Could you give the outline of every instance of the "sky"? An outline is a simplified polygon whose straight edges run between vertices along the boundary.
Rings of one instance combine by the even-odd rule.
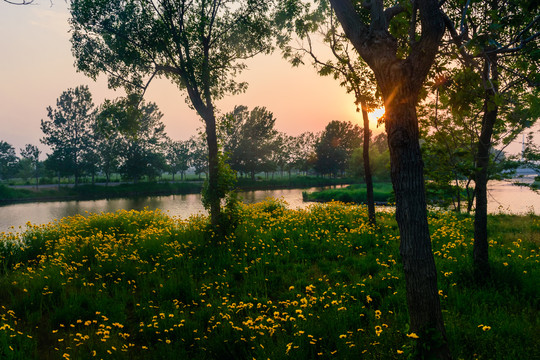
[[[13,145],[17,151],[28,143],[37,145],[46,153],[49,149],[38,141],[43,135],[40,129],[40,121],[47,118],[46,107],[55,107],[57,99],[63,91],[81,85],[88,85],[93,96],[94,105],[99,105],[106,99],[113,99],[123,95],[122,91],[108,89],[105,77],[100,77],[96,82],[75,70],[71,49],[68,19],[68,4],[64,1],[54,1],[53,5],[45,0],[37,0],[33,5],[15,6],[0,0],[0,139]],[[217,109],[224,113],[232,110],[235,105],[245,105],[250,109],[256,106],[264,106],[275,115],[277,129],[290,135],[297,135],[305,131],[319,132],[332,120],[350,121],[361,125],[361,114],[356,112],[353,95],[349,94],[331,77],[320,77],[310,64],[293,68],[277,51],[271,55],[260,55],[247,61],[248,68],[239,76],[239,80],[248,82],[249,86],[245,93],[227,97],[216,104]],[[187,106],[184,93],[165,79],[157,79],[152,82],[145,96],[146,100],[157,104],[164,115],[162,119],[169,137],[175,140],[185,140],[196,133],[202,122],[196,112]],[[372,116],[371,128],[376,133],[383,131],[383,127],[375,128],[376,118]],[[514,144],[508,149],[514,153],[520,150],[521,144]]]
[[[121,90],[114,91],[107,88],[106,77],[101,77],[95,82],[74,68],[74,59],[71,52],[67,4],[63,1],[55,1],[52,7],[48,1],[38,0],[36,5],[16,6],[0,1],[0,130],[0,140],[6,141],[15,147],[17,151],[27,143],[38,145],[43,151],[48,149],[38,141],[43,135],[40,129],[40,121],[47,118],[46,107],[55,107],[56,100],[64,90],[81,85],[88,85],[93,96],[94,104],[99,105],[106,99],[113,99],[123,95]],[[349,94],[331,77],[320,77],[310,64],[294,68],[277,52],[271,55],[260,55],[247,61],[248,68],[239,76],[240,80],[248,82],[249,86],[245,93],[227,97],[217,103],[217,108],[223,113],[230,111],[237,105],[245,105],[250,109],[256,106],[264,106],[275,115],[277,129],[290,135],[297,135],[305,131],[320,131],[332,120],[350,121],[361,124],[361,116],[356,110],[353,96]],[[157,104],[164,115],[162,120],[166,126],[167,135],[175,140],[184,140],[195,134],[202,123],[196,112],[187,106],[184,93],[165,79],[153,80],[145,96],[146,100]]]

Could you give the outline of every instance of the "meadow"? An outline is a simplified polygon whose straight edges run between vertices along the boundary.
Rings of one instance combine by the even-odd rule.
[[[408,331],[404,281],[399,252],[399,235],[392,211],[378,213],[378,226],[368,226],[366,207],[341,203],[315,204],[303,210],[290,210],[281,200],[269,199],[265,202],[242,207],[235,232],[220,242],[206,228],[207,218],[201,215],[179,220],[159,211],[124,211],[67,218],[44,225],[31,225],[23,233],[0,233],[0,359],[411,359],[418,335]],[[429,218],[433,246],[438,272],[439,292],[450,346],[455,359],[540,359],[540,345],[536,339],[540,332],[538,279],[539,267],[540,217],[533,215],[493,215],[489,217],[492,279],[480,284],[475,281],[471,264],[473,222],[471,217],[448,212],[431,212]]]

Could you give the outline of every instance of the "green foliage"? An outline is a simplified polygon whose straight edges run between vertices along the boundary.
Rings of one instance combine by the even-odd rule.
[[[158,211],[120,211],[116,213],[73,217],[49,224],[30,228],[23,234],[2,234],[0,255],[1,271],[0,357],[11,359],[82,359],[95,357],[120,359],[229,358],[313,359],[318,357],[344,359],[399,359],[432,348],[433,343],[425,343],[426,334],[411,334],[408,327],[404,277],[399,258],[398,231],[393,212],[379,212],[377,228],[369,227],[366,208],[335,203],[314,205],[304,210],[289,210],[282,201],[270,199],[262,203],[241,207],[238,226],[225,243],[208,243],[205,238],[207,218],[198,216],[185,220],[170,218]],[[467,260],[472,249],[472,217],[435,211],[428,216],[438,274],[438,286],[450,347],[455,358],[517,359],[534,357],[538,352],[535,336],[538,328],[538,248],[540,219],[535,215],[520,216],[498,215],[490,217],[493,277],[482,285],[475,283],[472,265]]]
[[[51,169],[61,174],[70,176],[74,175],[76,184],[78,183],[79,177],[83,174],[85,167],[90,164],[87,162],[88,154],[92,152],[93,142],[91,130],[94,114],[94,106],[88,86],[81,85],[75,88],[70,88],[62,93],[56,102],[56,106],[54,109],[49,106],[47,110],[49,120],[41,120],[41,129],[44,135],[40,142],[51,147],[52,153],[48,159],[48,164]]]
[[[370,165],[373,178],[377,181],[390,181],[390,157],[387,142],[387,138],[385,133],[382,133],[376,137],[373,142],[370,142],[369,154],[370,158]],[[356,178],[364,178],[365,174],[363,154],[363,147],[360,147],[354,150],[349,161],[347,172]]]
[[[321,174],[331,174],[335,175],[340,172],[343,173],[347,168],[348,162],[354,150],[362,145],[363,131],[358,125],[354,125],[350,122],[333,120],[328,124],[315,145],[316,161],[314,166],[316,171]]]
[[[305,201],[316,201],[323,202],[338,201],[346,203],[365,204],[367,200],[366,189],[364,184],[355,184],[344,188],[322,190],[308,193],[309,192],[303,192],[303,197]],[[391,183],[376,183],[374,186],[374,201],[385,204],[393,200],[393,191]]]
[[[265,107],[256,107],[250,111],[244,106],[235,106],[234,110],[223,117],[220,123],[220,139],[223,144],[223,150],[228,156],[227,162],[230,164],[231,168],[238,172],[250,174],[253,180],[257,172],[272,170],[273,161],[272,161],[279,149],[277,146],[277,137],[278,133],[275,129],[275,119],[272,112],[268,111]]]
[[[222,202],[226,202],[222,213],[220,213],[220,218],[217,225],[218,229],[215,228],[211,229],[215,232],[218,231],[222,234],[217,235],[229,234],[234,230],[239,220],[239,208],[241,201],[235,190],[236,184],[236,173],[231,168],[227,162],[227,156],[218,152],[218,184],[214,189],[210,188],[208,179],[204,182],[202,190],[202,202],[204,207],[210,211],[213,199],[218,199]]]
[[[3,180],[11,176],[15,165],[17,160],[14,147],[8,143],[4,141],[0,141],[0,180]]]

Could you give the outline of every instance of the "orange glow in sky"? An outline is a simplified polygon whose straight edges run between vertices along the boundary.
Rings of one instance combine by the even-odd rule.
[[[0,59],[0,129],[0,141],[7,141],[17,150],[29,143],[37,145],[46,153],[48,149],[38,141],[43,135],[40,128],[40,119],[47,119],[47,106],[55,107],[57,98],[66,90],[81,85],[88,85],[95,105],[99,105],[106,99],[112,99],[125,95],[122,90],[114,91],[107,88],[106,77],[100,76],[96,82],[75,70],[70,41],[67,2],[55,1],[52,7],[48,1],[38,0],[34,6],[14,6],[0,0],[0,48],[2,52]],[[278,50],[268,56],[259,55],[245,62],[248,67],[237,79],[249,83],[246,93],[226,97],[215,105],[221,114],[231,111],[235,105],[244,105],[251,109],[257,106],[264,106],[275,115],[277,130],[295,136],[305,131],[320,132],[331,120],[350,121],[362,125],[361,115],[355,111],[354,96],[350,94],[331,77],[320,77],[306,58],[306,65],[293,68],[281,55]],[[187,106],[184,93],[166,79],[158,79],[153,81],[146,93],[146,100],[155,102],[164,115],[162,119],[169,137],[175,140],[184,140],[197,133],[197,129],[203,124],[196,112]],[[372,122],[372,129],[377,133],[384,130],[375,127],[376,122]]]

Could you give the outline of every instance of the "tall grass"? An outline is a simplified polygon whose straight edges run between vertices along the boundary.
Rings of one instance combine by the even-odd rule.
[[[263,203],[242,207],[239,227],[223,242],[208,240],[205,217],[197,216],[184,220],[170,217],[158,211],[120,211],[116,213],[73,217],[42,226],[31,226],[22,234],[2,234],[0,278],[0,358],[5,359],[305,359],[323,358],[406,359],[415,341],[408,330],[404,280],[399,257],[399,235],[392,213],[380,213],[376,229],[367,225],[367,210],[360,206],[347,206],[341,203],[317,204],[303,210],[289,210],[281,201],[269,200]],[[448,213],[431,213],[429,219],[438,271],[441,300],[451,348],[456,359],[515,359],[538,358],[540,351],[537,336],[539,328],[538,299],[540,220],[537,216],[514,217],[490,216],[490,253],[493,271],[492,280],[478,286],[474,279],[470,260],[472,248],[472,218]]]

